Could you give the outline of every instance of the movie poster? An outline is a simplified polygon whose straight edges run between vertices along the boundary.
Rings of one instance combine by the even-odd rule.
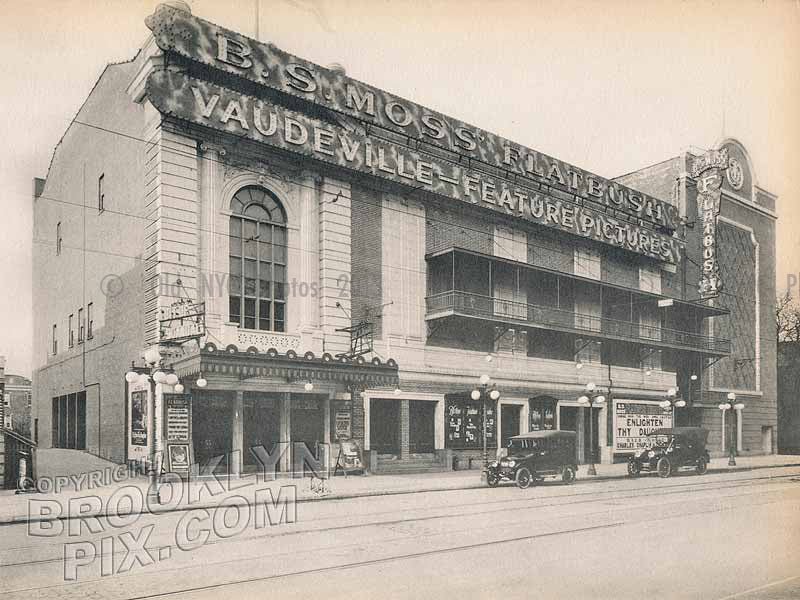
[[[138,446],[147,446],[147,418],[148,392],[145,390],[131,392],[131,419],[130,423],[131,437],[131,444]]]

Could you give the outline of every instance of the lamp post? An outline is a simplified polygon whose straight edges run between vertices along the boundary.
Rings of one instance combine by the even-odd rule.
[[[590,464],[586,474],[591,475],[597,475],[595,466],[594,447],[594,434],[592,406],[603,405],[606,401],[606,397],[598,390],[593,382],[588,382],[585,387],[585,394],[578,398],[578,402],[582,405],[589,407],[590,435]]]
[[[659,403],[660,407],[666,411],[676,408],[682,408],[686,406],[686,401],[677,396],[677,388],[672,387],[667,390],[667,398]],[[677,426],[677,416],[673,411],[673,426]]]
[[[730,391],[727,395],[727,402],[719,404],[719,408],[722,412],[723,418],[724,419],[726,411],[731,410],[740,411],[744,409],[744,404],[740,402],[736,404],[736,394]],[[730,431],[729,440],[729,457],[728,466],[736,466],[735,456],[736,452],[736,439],[733,420],[731,417],[728,427]]]
[[[158,348],[154,346],[145,351],[144,359],[149,369],[149,373],[138,373],[132,370],[125,374],[127,383],[134,383],[141,377],[146,378],[150,385],[150,391],[147,410],[147,427],[149,440],[148,449],[148,482],[147,501],[149,505],[160,503],[160,496],[158,486],[157,457],[156,453],[155,406],[156,384],[165,384],[174,386],[177,393],[182,393],[184,388],[175,373],[166,373],[158,368],[161,360],[161,356]]]
[[[487,416],[487,412],[486,399],[487,395],[492,401],[496,402],[500,396],[500,392],[496,389],[488,390],[490,379],[488,375],[484,374],[479,377],[480,388],[473,389],[470,396],[475,401],[482,400],[482,409],[483,449],[483,461],[481,473],[481,481],[486,482],[488,471]]]

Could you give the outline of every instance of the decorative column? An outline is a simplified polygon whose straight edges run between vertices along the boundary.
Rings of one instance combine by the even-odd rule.
[[[577,460],[579,464],[585,463],[585,440],[586,436],[585,425],[585,419],[586,411],[592,409],[582,408],[579,408],[576,423],[577,445]]]
[[[405,399],[400,400],[399,413],[399,432],[400,460],[408,460],[410,453],[410,407],[409,400]]]
[[[200,169],[198,219],[198,234],[200,248],[198,254],[198,300],[206,303],[206,326],[219,332],[227,314],[227,309],[221,299],[227,297],[227,281],[216,267],[217,245],[224,245],[224,239],[219,239],[216,223],[217,207],[217,200],[220,192],[219,188],[222,158],[227,154],[224,148],[203,142],[198,146],[202,157],[199,162]]]
[[[319,206],[319,299],[320,323],[324,340],[324,350],[334,355],[350,350],[350,335],[335,330],[351,326],[351,293],[351,224],[350,220],[351,202],[351,191],[348,183],[325,177],[322,183]]]
[[[445,412],[445,401],[443,397],[436,402],[435,417],[435,429],[434,448],[437,450],[441,450],[445,448],[445,421],[446,417]]]
[[[287,444],[287,449],[281,457],[280,461],[281,471],[285,474],[291,473],[292,468],[293,452],[291,446],[291,395],[289,392],[281,393],[280,416],[280,441]]]
[[[300,178],[299,196],[300,200],[300,237],[302,250],[300,254],[300,272],[301,282],[305,282],[311,290],[312,284],[319,284],[320,269],[319,241],[320,236],[319,221],[318,190],[321,183],[321,177],[309,171],[303,171]],[[319,305],[316,295],[310,293],[306,296],[294,299],[300,307],[299,329],[301,333],[310,333],[319,328]]]
[[[243,427],[244,393],[242,390],[236,390],[233,406],[232,435],[232,453],[229,467],[231,476],[237,477],[241,474],[243,463],[244,442]]]

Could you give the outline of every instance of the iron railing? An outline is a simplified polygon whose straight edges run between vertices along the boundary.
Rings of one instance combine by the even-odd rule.
[[[519,322],[539,326],[548,327],[601,337],[606,335],[631,341],[706,351],[718,354],[730,354],[730,340],[656,326],[578,313],[574,311],[552,307],[535,305],[460,291],[446,291],[426,298],[427,313],[432,314],[444,311],[451,311],[456,314],[493,320]]]

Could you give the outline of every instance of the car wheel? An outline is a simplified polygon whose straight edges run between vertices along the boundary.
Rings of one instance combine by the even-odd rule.
[[[639,477],[641,470],[639,463],[634,461],[629,461],[627,468],[627,472],[629,477],[634,478]]]
[[[565,484],[570,484],[576,480],[576,474],[575,469],[571,466],[565,466],[562,473],[562,479]]]
[[[488,486],[493,488],[497,486],[500,480],[500,479],[499,475],[495,473],[489,472],[487,475],[487,482]]]
[[[516,474],[516,484],[519,488],[524,489],[530,487],[533,482],[533,477],[531,471],[526,467],[521,467]]]
[[[703,457],[702,457],[698,459],[697,464],[697,472],[700,476],[706,473],[708,468],[708,464],[705,458]]]
[[[657,470],[659,477],[667,478],[671,475],[673,470],[672,465],[669,460],[665,457],[661,457],[657,463]]]

